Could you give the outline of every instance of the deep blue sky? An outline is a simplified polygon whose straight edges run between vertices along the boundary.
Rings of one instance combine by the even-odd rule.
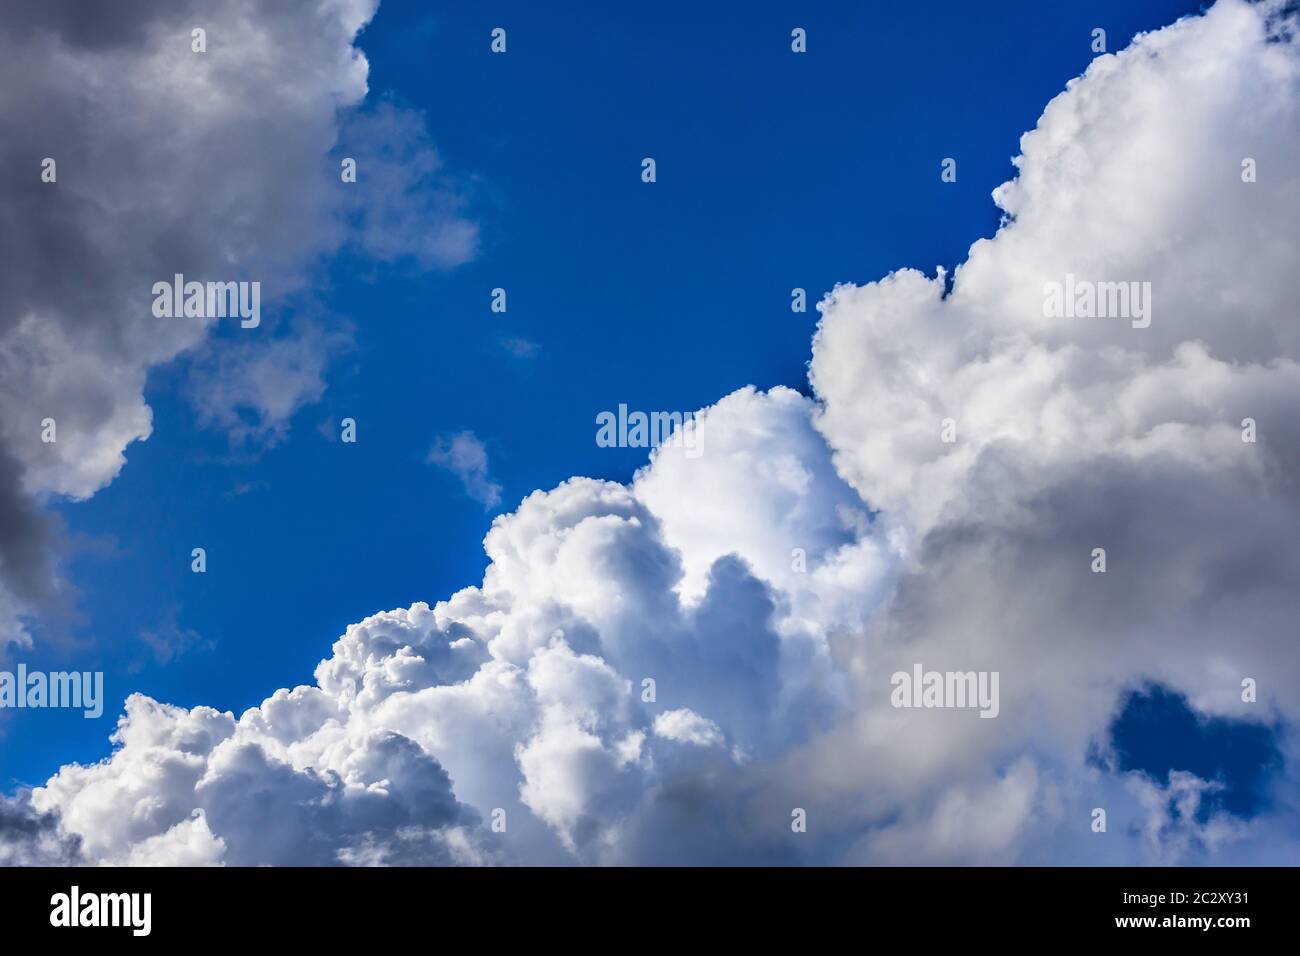
[[[1269,803],[1269,788],[1282,762],[1273,727],[1216,717],[1203,718],[1192,709],[1184,696],[1155,684],[1130,693],[1110,730],[1116,765],[1120,771],[1143,770],[1163,786],[1169,782],[1170,771],[1183,771],[1223,785],[1221,790],[1204,795],[1198,815],[1202,823],[1220,809],[1245,817],[1253,816]]]
[[[866,282],[899,267],[953,266],[999,222],[989,192],[1014,174],[1010,159],[1047,102],[1089,63],[1092,27],[1106,28],[1112,50],[1198,6],[1174,0],[971,4],[569,4],[436,4],[387,0],[359,43],[370,60],[370,93],[424,111],[449,173],[467,194],[484,243],[472,263],[441,274],[339,259],[330,265],[324,304],[354,324],[355,347],[331,366],[325,400],[298,413],[289,439],[260,455],[231,460],[226,436],[199,428],[181,394],[182,366],[157,371],[146,394],[156,416],[153,437],[127,449],[128,464],[115,482],[88,502],[59,507],[70,535],[84,545],[66,571],[81,592],[75,648],[44,643],[25,658],[30,667],[106,670],[106,716],[94,722],[75,712],[10,712],[0,724],[2,789],[40,782],[65,761],[100,759],[123,698],[135,689],[169,702],[242,711],[278,687],[304,683],[345,626],[379,610],[440,599],[481,578],[489,513],[424,458],[436,436],[470,428],[486,441],[506,510],[528,493],[577,474],[626,480],[645,459],[641,451],[597,448],[593,416],[603,408],[696,409],[743,385],[804,387],[817,299],[839,281]],[[171,616],[210,643],[160,667],[138,636]],[[360,423],[357,445],[325,441],[316,426],[348,415]],[[532,359],[513,358],[500,343],[511,336],[541,345]],[[508,55],[490,55],[487,34],[496,25],[508,29]],[[491,314],[488,294],[497,285],[509,290],[509,313]],[[941,184],[938,165],[948,155],[959,160],[957,183]],[[809,290],[809,313],[789,312],[793,286]],[[793,26],[808,30],[809,54],[789,52]],[[208,574],[190,573],[190,549],[207,548]],[[658,183],[640,183],[643,156],[658,160]]]

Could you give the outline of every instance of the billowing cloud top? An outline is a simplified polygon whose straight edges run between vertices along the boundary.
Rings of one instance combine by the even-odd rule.
[[[1300,213],[1297,25],[1274,6],[1227,1],[1098,59],[1052,103],[1022,143],[1018,177],[994,193],[1007,218],[995,238],[977,243],[951,282],[908,270],[828,295],[812,353],[813,400],[786,389],[736,391],[701,413],[705,454],[663,445],[629,486],[575,477],[495,520],[484,544],[491,562],[482,582],[438,603],[379,613],[347,629],[310,685],[279,691],[241,716],[131,697],[105,762],[68,768],[3,810],[17,821],[11,858],[59,857],[111,863],[704,862],[1145,862],[1178,859],[1271,862],[1295,836],[1292,742],[1270,803],[1252,818],[1197,809],[1220,782],[1177,773],[1162,781],[1120,769],[1106,733],[1127,692],[1154,681],[1183,694],[1199,712],[1266,724],[1295,721],[1300,685],[1295,645],[1300,528],[1296,226]],[[893,707],[890,675],[919,663],[936,670],[998,672],[1001,699],[994,720],[962,710]],[[1049,315],[1049,289],[1063,283],[1145,283],[1146,319]],[[1100,806],[1112,822],[1103,839],[1088,826]],[[1244,678],[1258,681],[1258,701],[1242,702]],[[1096,548],[1106,549],[1107,573],[1092,573]],[[359,12],[340,6],[341,38]]]

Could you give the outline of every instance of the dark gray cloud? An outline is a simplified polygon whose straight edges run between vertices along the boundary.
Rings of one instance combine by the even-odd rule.
[[[58,827],[57,813],[36,811],[25,792],[13,797],[0,796],[0,866],[46,866],[77,865],[85,862],[80,850],[81,840]]]
[[[162,0],[98,0],[90,4],[77,0],[45,0],[36,4],[25,0],[4,0],[0,5],[6,30],[16,39],[32,41],[34,34],[47,33],[56,36],[69,45],[93,51],[130,44],[155,23],[170,23],[175,29],[185,25],[193,8],[183,3],[169,3]]]
[[[128,443],[148,437],[152,418],[142,392],[149,368],[198,351],[185,391],[203,424],[230,430],[237,444],[278,441],[297,408],[321,397],[330,358],[348,343],[339,322],[310,298],[311,280],[350,236],[359,252],[393,262],[406,256],[420,268],[453,265],[472,254],[476,230],[460,213],[421,118],[386,104],[372,115],[353,116],[366,96],[367,63],[353,41],[377,6],[368,0],[326,0],[289,4],[255,0],[59,3],[6,2],[0,56],[0,231],[0,438],[1,458],[0,586],[9,591],[1,627],[13,634],[24,594],[57,589],[50,539],[21,500],[89,496],[115,478]],[[260,281],[263,325],[209,338],[210,322],[200,319],[159,319],[152,314],[153,284],[179,273],[190,279]],[[336,147],[345,121],[355,131],[352,145],[363,163],[358,185],[342,184]],[[191,29],[206,30],[207,52],[192,51]],[[57,422],[57,442],[41,441],[41,421]],[[41,180],[46,158],[55,160],[56,182]]]
[[[29,604],[38,604],[50,599],[54,587],[53,548],[57,523],[52,517],[42,512],[30,496],[22,492],[22,464],[0,446],[0,580],[14,600]]]

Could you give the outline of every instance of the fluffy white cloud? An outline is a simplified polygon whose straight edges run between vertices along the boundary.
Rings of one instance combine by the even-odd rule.
[[[1030,759],[1023,819],[1033,835],[953,858],[1015,859],[1037,840],[1053,845],[1101,802],[1086,763],[1122,692],[1149,678],[1183,691],[1200,710],[1266,722],[1294,718],[1300,671],[1293,649],[1300,513],[1295,474],[1300,367],[1293,306],[1300,287],[1293,267],[1300,199],[1294,156],[1300,132],[1294,25],[1271,20],[1275,7],[1225,2],[1102,58],[1048,106],[1036,130],[1023,137],[1018,179],[994,193],[1009,218],[994,239],[976,243],[945,297],[943,280],[907,270],[863,287],[840,287],[825,301],[810,376],[821,400],[817,425],[836,452],[836,466],[902,539],[907,556],[888,607],[867,624],[850,657],[872,677],[850,722],[799,760],[827,780],[816,792],[830,806],[860,788],[897,796],[863,815],[869,825],[900,805],[932,834],[958,804],[976,811],[984,802],[969,786],[1006,787],[993,768]],[[887,711],[882,680],[917,661],[938,669],[1001,671],[1002,715],[989,724]],[[1150,282],[1153,308],[1147,329],[1122,318],[1048,318],[1044,287],[1069,275],[1085,280]],[[864,852],[891,852],[903,820],[864,838]],[[1260,704],[1243,704],[1240,681],[1262,675]],[[979,828],[1000,829],[1006,801],[995,800]],[[1252,183],[1241,177],[1246,156],[1271,173]],[[1092,548],[1107,549],[1108,573],[1090,573]],[[1117,795],[1110,811],[1130,820],[1139,812]],[[1246,417],[1259,423],[1258,443],[1241,440]],[[940,440],[945,417],[956,422],[957,441]],[[872,769],[846,774],[835,762]]]
[[[207,857],[228,863],[531,859],[624,860],[624,831],[645,826],[647,800],[680,774],[728,771],[815,734],[848,700],[846,680],[832,670],[825,634],[831,621],[808,620],[810,608],[848,609],[854,580],[815,572],[839,560],[842,549],[878,558],[865,513],[850,521],[840,513],[851,496],[834,475],[828,450],[811,427],[812,403],[785,389],[764,395],[744,389],[708,410],[708,419],[720,432],[784,434],[807,451],[798,465],[808,481],[829,491],[809,527],[835,529],[808,540],[810,556],[802,610],[735,555],[718,554],[699,595],[686,602],[676,590],[685,578],[684,562],[640,494],[642,479],[692,480],[679,469],[695,467],[724,483],[749,482],[756,492],[750,516],[768,514],[778,523],[796,501],[787,494],[792,467],[775,468],[756,481],[747,458],[690,459],[679,449],[663,448],[633,488],[580,478],[526,499],[515,513],[497,518],[485,544],[492,562],[481,586],[462,590],[448,601],[378,614],[348,629],[316,671],[316,686],[282,690],[238,718],[201,707],[189,712],[133,696],[114,739],[116,752],[101,765],[67,767],[30,798],[35,812],[57,813],[67,833],[94,832],[81,848],[89,859],[118,862]],[[487,825],[496,809],[505,810],[506,834],[492,834]],[[790,575],[788,552],[770,573]]]
[[[712,721],[705,718],[686,708],[658,713],[653,722],[653,729],[655,734],[667,739],[706,747],[723,745],[726,739],[719,727]]]
[[[1295,241],[1300,199],[1293,159],[1300,144],[1296,26],[1271,7],[1226,1],[1095,61],[1023,139],[1018,179],[995,193],[1009,219],[995,238],[975,244],[945,297],[943,280],[906,270],[861,287],[840,286],[825,300],[811,368],[815,401],[785,389],[736,391],[702,413],[705,455],[662,446],[629,486],[575,477],[492,522],[484,581],[439,603],[380,613],[348,629],[308,686],[278,692],[241,716],[131,699],[106,762],[64,768],[22,806],[22,818],[53,826],[89,860],[267,862],[1070,862],[1122,863],[1194,858],[1269,862],[1294,830],[1297,810],[1281,785],[1270,808],[1250,820],[1197,814],[1215,784],[1180,773],[1161,784],[1118,770],[1106,734],[1126,691],[1154,679],[1185,693],[1201,711],[1261,721],[1297,719],[1300,666],[1293,651],[1300,513]],[[890,706],[890,674],[919,662],[929,669],[1000,672],[1000,716]],[[1044,283],[1079,278],[1151,282],[1153,323],[1044,317]],[[1243,676],[1260,680],[1259,704],[1240,701]],[[1090,832],[1092,807],[1108,809],[1109,832]],[[1090,573],[1092,548],[1107,548],[1107,574]],[[808,811],[808,833],[790,832],[793,807]],[[1241,181],[1244,156],[1258,161],[1258,182]],[[1240,440],[1245,417],[1258,421],[1259,442]],[[942,419],[956,420],[957,441],[941,441]],[[1281,776],[1294,778],[1292,748]]]

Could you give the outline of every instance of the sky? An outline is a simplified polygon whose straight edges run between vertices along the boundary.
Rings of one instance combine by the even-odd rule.
[[[0,104],[10,171],[59,156],[58,204],[11,185],[3,247],[14,273],[0,362],[10,423],[58,409],[60,450],[4,434],[6,666],[104,671],[106,712],[0,711],[0,772],[16,813],[37,813],[58,837],[40,850],[128,862],[1274,862],[1297,838],[1290,725],[1295,426],[1279,424],[1252,467],[1233,464],[1222,431],[1255,409],[1295,407],[1297,342],[1280,306],[1294,293],[1296,88],[1294,44],[1266,42],[1263,8],[1225,2],[1158,55],[1093,51],[1095,27],[1106,30],[1106,51],[1202,10],[1202,4],[664,5],[649,10],[322,0],[293,12],[228,0],[203,14],[107,6],[97,23],[63,2],[14,18]],[[945,720],[918,731],[910,758],[881,738],[903,713],[878,711],[876,676],[912,665],[987,666],[1004,674],[997,730]],[[1122,338],[1119,325],[1045,327],[1035,300],[1044,275],[1146,278],[1158,290],[1152,335]],[[263,282],[262,326],[153,319],[142,293],[183,270]],[[608,447],[594,441],[596,414],[628,409],[709,410],[703,456]],[[228,794],[263,786],[286,825],[274,849]],[[935,459],[907,428],[952,408],[965,445]],[[1068,550],[1110,533],[1112,567],[1104,578],[1069,576]],[[802,845],[753,828],[807,804],[817,821]],[[680,689],[659,708],[636,707],[644,674]],[[1086,825],[1092,806],[1111,806],[1115,838],[1100,849]],[[1244,710],[1238,676],[1286,675]],[[1093,788],[1079,828],[1062,824],[1081,778]],[[1261,155],[1260,180],[1241,202],[1240,156]],[[515,825],[513,842],[479,834],[502,807]],[[806,549],[810,584],[790,583],[791,547]],[[786,792],[797,767],[820,788],[816,799]],[[151,765],[190,782],[155,794]],[[207,21],[207,52],[190,50],[190,27]],[[790,51],[790,29],[807,30],[807,53]],[[341,182],[340,162],[355,157],[359,177]],[[493,54],[490,31],[505,28],[506,53]],[[791,311],[791,289],[806,289],[808,309]],[[127,826],[106,821],[152,800]],[[340,441],[341,421],[355,420],[356,442]],[[206,572],[194,573],[191,552],[206,550]]]

